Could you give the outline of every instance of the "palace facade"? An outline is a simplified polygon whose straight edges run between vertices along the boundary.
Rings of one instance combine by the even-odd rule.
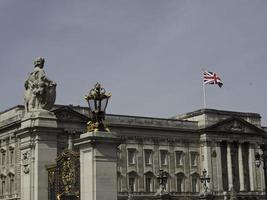
[[[152,199],[159,186],[157,180],[159,169],[165,170],[168,174],[167,191],[176,199],[197,199],[204,190],[199,178],[205,168],[210,179],[207,190],[212,193],[216,199],[229,199],[235,197],[239,199],[264,199],[265,188],[264,183],[264,173],[262,165],[258,169],[255,165],[255,153],[261,153],[260,145],[267,142],[267,129],[261,125],[261,116],[256,113],[237,112],[209,109],[202,109],[196,111],[168,118],[155,118],[135,116],[115,115],[109,114],[106,118],[107,125],[112,132],[116,132],[123,141],[118,147],[117,156],[117,181],[118,199],[126,200],[129,192],[133,193],[134,199]],[[73,147],[74,151],[80,152],[75,143],[82,133],[87,132],[88,108],[76,106],[55,105],[51,111],[55,116],[55,122],[51,123],[48,118],[45,124],[29,125],[25,129],[24,114],[25,116],[24,106],[16,106],[0,113],[0,199],[14,199],[33,200],[41,199],[38,192],[43,194],[42,199],[53,199],[54,197],[49,189],[49,178],[47,169],[56,162],[56,159],[64,149]],[[38,182],[38,189],[34,189]],[[29,193],[22,193],[28,189]]]

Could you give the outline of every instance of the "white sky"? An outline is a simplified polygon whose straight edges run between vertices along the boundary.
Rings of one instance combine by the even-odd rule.
[[[160,117],[168,117],[202,108],[203,107],[201,67],[218,73],[225,84],[222,88],[210,85],[207,88],[207,104],[209,108],[260,113],[262,117],[263,125],[267,126],[267,1],[263,0],[124,0],[76,0],[45,0],[0,0],[0,110],[4,110],[23,102],[24,82],[28,74],[33,68],[33,59],[38,56],[43,56],[46,60],[45,68],[47,75],[58,83],[56,104],[69,104],[86,106],[83,96],[92,88],[96,81],[101,82],[106,89],[113,94],[108,109],[108,113]]]

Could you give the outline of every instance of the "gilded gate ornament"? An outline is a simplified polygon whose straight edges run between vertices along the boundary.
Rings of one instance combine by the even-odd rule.
[[[56,165],[54,167],[48,168],[48,172],[50,176],[53,175],[53,178],[49,176],[50,199],[48,200],[79,200],[80,177],[79,160],[79,154],[76,152],[70,149],[66,149],[58,156]]]

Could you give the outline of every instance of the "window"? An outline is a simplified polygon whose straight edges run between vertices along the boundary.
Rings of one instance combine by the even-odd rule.
[[[5,151],[2,151],[2,165],[5,165],[6,158],[6,154]]]
[[[13,194],[14,192],[14,176],[12,173],[10,176],[9,190],[9,194]]]
[[[128,176],[128,191],[131,192],[136,192],[137,185],[137,181],[136,180],[137,176],[136,172],[133,171],[129,173]]]
[[[128,149],[128,164],[135,164],[136,163],[135,160],[135,154],[136,150],[134,149]]]
[[[135,177],[129,177],[129,188],[130,192],[135,192]]]
[[[144,150],[145,164],[147,165],[151,165],[152,163],[152,150],[148,149]]]
[[[191,166],[197,166],[198,153],[196,152],[191,152]]]
[[[151,172],[147,172],[145,175],[145,191],[150,193],[153,192],[153,180],[154,174]]]
[[[10,164],[14,164],[14,149],[11,149],[10,152]]]
[[[5,194],[5,187],[6,189],[5,182],[5,177],[2,177],[1,182],[1,196],[4,196]]]
[[[166,150],[162,150],[161,149],[160,154],[161,165],[167,165],[168,164],[167,155],[168,151]]]
[[[177,192],[184,192],[184,179],[185,177],[183,173],[180,173],[176,175],[176,180],[177,178],[176,183]]]
[[[176,151],[176,166],[180,166],[183,165],[183,152],[181,151]]]
[[[199,178],[197,174],[193,174],[192,176],[191,185],[191,191],[194,192],[198,192],[199,191],[198,186],[198,180]]]
[[[152,178],[150,177],[146,177],[145,182],[146,186],[145,190],[146,188],[146,192],[152,192]]]

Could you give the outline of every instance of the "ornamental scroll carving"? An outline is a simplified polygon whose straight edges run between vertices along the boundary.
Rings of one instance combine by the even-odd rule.
[[[25,88],[24,98],[25,110],[26,113],[30,111],[36,110],[40,109],[49,110],[51,109],[55,102],[56,96],[56,83],[51,80],[47,77],[43,68],[45,62],[44,58],[37,58],[34,62],[34,69],[29,75],[27,79],[24,84]]]

